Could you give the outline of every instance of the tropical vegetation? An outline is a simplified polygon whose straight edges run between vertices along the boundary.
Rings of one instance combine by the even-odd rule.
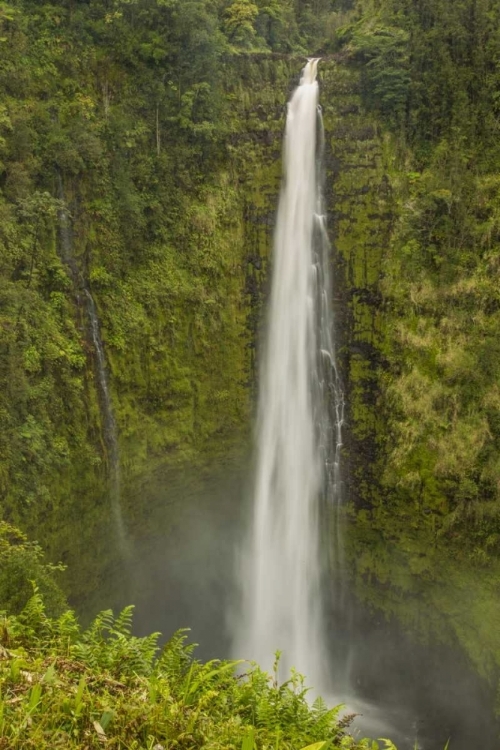
[[[346,550],[359,595],[424,638],[458,644],[493,688],[498,684],[500,661],[498,586],[500,578],[500,359],[499,355],[500,193],[500,1],[494,0],[211,0],[1,0],[0,17],[0,518],[43,543],[52,562],[71,561],[61,576],[64,591],[81,610],[99,571],[113,566],[108,500],[111,457],[86,300],[91,294],[97,312],[119,445],[123,512],[130,527],[147,536],[153,479],[165,468],[181,471],[241,458],[247,447],[257,376],[256,341],[266,289],[271,228],[280,171],[279,157],[285,102],[307,52],[321,56],[327,168],[326,187],[336,283],[339,356],[348,404],[344,460],[349,532]],[[75,658],[85,636],[71,618],[36,545],[10,526],[1,526],[0,606],[8,609],[0,668],[18,676],[3,683],[4,716],[13,717],[17,743],[64,715],[67,734],[96,743],[126,729],[113,713],[122,693],[137,711],[150,673],[163,681],[160,655],[121,688],[102,678],[95,702],[87,687],[97,666]],[[240,706],[254,689],[270,700],[280,692],[258,673],[245,684],[214,667],[195,666],[192,670],[212,670],[217,712],[227,696],[241,721],[230,742],[252,744],[251,721]],[[132,650],[127,615],[117,628],[108,614],[93,633],[112,651],[123,637]],[[178,673],[173,701],[185,732],[195,710],[182,708],[188,678]],[[278,698],[306,710],[301,687],[292,681]],[[297,730],[293,747],[325,738]],[[23,616],[31,579],[37,580],[37,593]],[[185,653],[177,639],[171,653]],[[124,680],[110,667],[109,680]]]

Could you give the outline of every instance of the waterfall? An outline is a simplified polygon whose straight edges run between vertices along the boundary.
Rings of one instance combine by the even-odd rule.
[[[73,249],[73,238],[71,218],[66,206],[64,187],[61,175],[58,171],[57,175],[58,189],[58,195],[61,205],[59,212],[59,230],[62,260],[68,268],[75,288],[83,290],[85,310],[88,318],[88,328],[94,349],[95,355],[95,370],[104,429],[104,440],[108,456],[110,501],[118,542],[123,556],[128,555],[128,542],[121,509],[121,479],[118,434],[109,387],[109,379],[104,348],[101,334],[97,309],[87,281],[81,276]],[[77,293],[77,303],[82,299]]]
[[[311,59],[303,70],[300,83],[289,101],[284,144],[284,169],[274,240],[273,273],[267,331],[260,377],[253,517],[242,565],[243,605],[234,647],[239,656],[255,660],[265,669],[272,667],[274,651],[280,650],[284,676],[293,667],[305,675],[316,690],[326,689],[325,649],[323,633],[321,527],[327,515],[336,515],[341,493],[340,452],[342,443],[343,397],[335,361],[329,266],[329,245],[321,193],[323,137],[321,113],[318,104],[317,59]],[[327,543],[337,546],[334,538]]]
[[[123,555],[128,554],[128,541],[121,509],[121,479],[118,434],[109,387],[109,381],[105,353],[100,328],[98,315],[94,300],[89,289],[85,286],[84,291],[86,302],[86,308],[90,326],[90,332],[95,354],[96,371],[104,428],[104,437],[108,455],[111,505],[118,541]]]

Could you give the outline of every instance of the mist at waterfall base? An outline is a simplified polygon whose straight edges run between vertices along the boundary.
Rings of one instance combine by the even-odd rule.
[[[344,589],[340,608],[337,596],[321,574],[317,500],[337,502],[338,462],[334,454],[340,442],[334,421],[327,424],[317,418],[327,395],[335,395],[333,413],[338,421],[341,414],[333,345],[321,327],[332,328],[323,291],[329,284],[321,256],[325,249],[317,157],[317,87],[314,62],[304,73],[288,112],[286,155],[295,163],[287,164],[285,189],[282,193],[275,246],[274,274],[280,282],[270,298],[276,329],[269,332],[262,374],[265,396],[260,405],[256,465],[244,460],[185,476],[154,477],[155,489],[143,489],[151,499],[141,533],[136,528],[132,554],[125,571],[116,567],[115,606],[136,603],[136,633],[162,632],[167,639],[178,628],[190,627],[200,658],[252,657],[269,669],[276,647],[285,650],[279,677],[284,680],[291,665],[305,673],[308,684],[328,688],[327,701],[347,703],[348,710],[360,713],[352,728],[359,736],[390,737],[401,750],[442,750],[451,735],[450,750],[468,750],[480,741],[483,750],[496,749],[492,699],[482,682],[469,671],[464,658],[447,648],[418,646],[394,624],[375,618]],[[278,252],[280,248],[306,246],[305,256],[296,252],[294,269],[284,269],[285,254]],[[275,497],[292,499],[291,518],[272,502]],[[242,569],[245,582],[240,609],[237,605]],[[310,140],[298,145],[294,138],[300,132]],[[294,169],[298,170],[299,180],[294,186]]]
[[[158,630],[166,640],[178,628],[190,627],[189,641],[200,644],[195,653],[200,659],[229,658],[234,654],[226,614],[233,607],[237,590],[235,572],[235,542],[242,544],[253,502],[251,461],[243,465],[230,463],[186,477],[168,474],[152,479],[153,488],[145,486],[141,492],[148,495],[148,531],[135,539],[131,572],[118,568],[108,591],[94,611],[110,604],[114,595],[114,609],[135,602],[135,632],[142,636]],[[360,736],[391,737],[399,750],[415,750],[415,740],[421,750],[442,750],[451,735],[450,750],[497,750],[496,732],[498,728],[493,719],[493,697],[485,685],[469,668],[463,655],[446,646],[422,646],[393,622],[387,622],[383,614],[373,614],[347,593],[345,607],[349,614],[339,622],[334,606],[325,608],[326,629],[324,658],[334,686],[334,694],[325,697],[330,704],[342,702],[362,715],[356,720],[352,731]]]

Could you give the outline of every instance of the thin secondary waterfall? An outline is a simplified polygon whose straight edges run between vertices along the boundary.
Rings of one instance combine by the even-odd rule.
[[[86,307],[90,325],[90,331],[96,359],[96,370],[104,428],[104,436],[108,455],[111,509],[113,514],[118,541],[122,554],[126,555],[129,551],[127,537],[121,509],[121,479],[118,434],[109,387],[109,380],[103,343],[100,330],[99,319],[95,303],[89,289],[85,287],[84,291],[86,302]]]
[[[243,608],[234,647],[239,656],[256,660],[263,668],[271,668],[275,650],[280,650],[285,676],[293,666],[308,677],[308,683],[318,690],[326,688],[321,580],[320,515],[325,508],[337,505],[340,497],[340,455],[344,403],[335,364],[329,267],[329,247],[321,194],[323,136],[316,75],[318,60],[313,58],[303,70],[301,82],[289,101],[284,146],[284,170],[274,241],[273,274],[267,335],[261,369],[257,432],[257,452],[253,520],[242,568]]]
[[[101,334],[97,309],[87,281],[81,277],[73,249],[73,238],[71,218],[66,206],[64,188],[61,174],[57,173],[58,195],[62,206],[59,211],[59,228],[62,258],[69,270],[75,288],[83,291],[85,308],[88,318],[88,328],[94,349],[95,355],[95,370],[104,429],[104,439],[108,456],[109,468],[109,486],[111,507],[119,546],[123,556],[128,555],[129,549],[127,537],[121,509],[121,481],[118,433],[113,408],[109,385],[109,379],[103,342]]]

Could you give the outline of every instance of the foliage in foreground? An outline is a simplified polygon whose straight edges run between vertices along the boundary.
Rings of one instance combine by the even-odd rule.
[[[235,662],[212,661],[204,664],[192,658],[193,647],[185,644],[185,633],[179,632],[159,651],[157,632],[143,639],[131,635],[132,606],[127,608],[115,619],[111,611],[102,612],[86,631],[82,632],[73,612],[67,611],[57,619],[48,617],[40,594],[36,587],[34,594],[20,615],[0,615],[0,749],[93,748],[123,748],[129,750],[150,750],[164,748],[235,748],[245,750],[272,748],[297,749],[316,743],[315,750],[322,748],[356,750],[379,747],[367,740],[357,742],[343,731],[348,721],[339,719],[339,708],[328,709],[321,699],[309,705],[302,679],[296,675],[282,685],[254,666],[243,678],[235,675]]]
[[[38,589],[43,596],[44,604],[49,615],[60,615],[67,607],[65,596],[55,580],[55,574],[64,569],[64,566],[51,564],[44,560],[44,552],[38,543],[29,541],[24,533],[4,521],[0,521],[0,609],[17,614],[21,612],[32,594],[32,581],[36,581]]]

